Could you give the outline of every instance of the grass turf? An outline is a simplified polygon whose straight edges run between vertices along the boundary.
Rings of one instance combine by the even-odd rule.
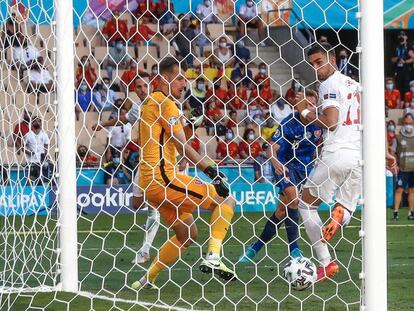
[[[162,305],[206,310],[249,310],[253,309],[264,310],[304,310],[359,310],[360,288],[358,277],[361,267],[361,245],[358,237],[359,215],[351,222],[351,226],[343,231],[342,237],[337,237],[333,242],[331,253],[336,255],[342,271],[332,281],[316,284],[314,288],[299,292],[291,290],[280,274],[287,259],[287,250],[285,229],[279,230],[279,235],[259,254],[255,265],[235,265],[240,281],[225,284],[216,278],[201,273],[198,269],[199,260],[206,250],[209,214],[201,214],[197,223],[199,230],[198,243],[188,249],[183,255],[182,260],[178,262],[169,270],[163,271],[157,280],[157,285],[162,287],[159,292],[142,291],[137,293],[128,286],[142,275],[150,263],[145,264],[140,267],[130,265],[135,250],[139,247],[143,236],[141,225],[145,223],[145,214],[137,214],[135,218],[131,215],[105,216],[82,216],[78,223],[78,238],[80,245],[79,272],[80,290],[120,300],[106,301],[102,297],[94,299],[62,292],[43,293],[5,294],[1,295],[1,310],[20,310],[42,308],[46,310],[141,310],[153,306],[151,310],[161,309]],[[414,257],[414,246],[410,241],[414,223],[402,219],[396,223],[389,221],[388,232],[388,266],[389,310],[413,310],[414,305],[411,301],[410,292],[414,272],[410,267],[410,262]],[[29,256],[23,260],[20,252],[19,259],[12,266],[14,270],[25,271],[21,266],[21,262],[30,262],[36,271],[53,266],[56,259],[51,251],[55,246],[53,239],[46,239],[40,234],[30,233],[29,228],[39,230],[44,227],[42,218],[26,218],[23,226],[19,223],[13,223],[14,227],[24,228],[26,233],[18,235],[9,235],[7,239],[9,245],[31,245],[24,251],[29,254],[40,253],[45,255],[34,259]],[[254,241],[254,234],[259,235],[266,221],[262,214],[236,214],[233,223],[232,231],[224,246],[224,254],[230,263],[236,263],[238,257],[243,251],[243,245],[247,245]],[[161,228],[153,245],[156,249],[166,240],[168,232]],[[306,256],[310,256],[310,247],[301,239],[300,244]],[[36,277],[29,275],[31,285],[36,284]],[[52,221],[48,228],[53,230],[49,235],[54,237]],[[17,259],[9,255],[8,261]],[[138,300],[142,305],[131,303]],[[152,256],[157,252],[153,249]],[[2,265],[7,264],[3,259]]]

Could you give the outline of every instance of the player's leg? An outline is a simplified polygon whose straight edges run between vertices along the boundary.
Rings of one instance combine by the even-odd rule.
[[[409,193],[408,199],[409,207],[408,216],[408,220],[414,220],[414,187],[411,187],[408,189]],[[414,176],[411,177],[414,178]]]
[[[286,231],[289,244],[289,252],[292,257],[301,257],[302,255],[301,251],[297,242],[299,235],[299,218],[298,203],[299,205],[297,187],[292,186],[285,189],[285,195],[287,199],[285,211],[286,217],[284,220],[285,226]]]
[[[399,172],[397,178],[397,183],[395,192],[394,197],[394,205],[393,220],[398,220],[399,218],[399,209],[401,204],[403,192],[404,192],[403,183],[401,177],[401,173],[403,172]]]

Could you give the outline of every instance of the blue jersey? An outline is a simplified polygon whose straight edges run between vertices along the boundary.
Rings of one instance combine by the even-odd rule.
[[[297,112],[291,114],[283,119],[280,126],[271,139],[280,146],[277,154],[277,158],[281,163],[286,165],[291,168],[309,173],[313,167],[313,163],[315,156],[317,146],[322,134],[322,130],[319,126],[312,124],[304,125],[300,120],[300,114]]]

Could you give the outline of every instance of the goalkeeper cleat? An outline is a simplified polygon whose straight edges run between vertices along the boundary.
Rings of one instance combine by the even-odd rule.
[[[322,229],[322,233],[323,239],[327,242],[331,241],[337,232],[341,229],[344,215],[344,211],[343,207],[339,206],[337,206],[333,209],[331,217],[331,222]]]
[[[249,264],[254,262],[253,258],[254,259],[257,253],[255,249],[254,249],[250,246],[246,249],[245,253],[240,256],[238,262],[244,264]]]
[[[220,259],[203,259],[202,263],[200,264],[199,269],[204,273],[212,274],[217,275],[221,278],[226,281],[233,281],[237,280],[237,276],[235,272],[228,268],[222,263]]]
[[[321,281],[322,282],[326,281],[327,278],[331,278],[332,277],[339,272],[339,266],[333,261],[328,264],[328,265],[324,267],[322,266],[318,267],[317,272],[317,281]]]
[[[298,248],[296,248],[292,250],[290,254],[291,257],[294,258],[299,258],[303,257],[303,255],[300,249]]]
[[[159,288],[154,284],[148,281],[146,277],[142,277],[141,279],[137,281],[132,284],[132,288],[137,291],[142,289],[149,290],[158,290]]]
[[[139,265],[148,262],[150,259],[150,255],[147,253],[142,251],[138,251],[135,258],[130,262],[135,265]]]

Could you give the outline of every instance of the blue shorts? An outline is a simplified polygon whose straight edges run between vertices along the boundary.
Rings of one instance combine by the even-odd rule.
[[[397,176],[397,188],[402,188],[406,189],[409,188],[414,188],[414,172],[406,172],[400,171]]]
[[[307,174],[306,170],[301,170],[295,169],[289,166],[286,166],[289,171],[285,173],[285,176],[282,176],[276,175],[276,184],[280,189],[280,191],[284,191],[286,188],[294,186],[300,189],[301,185],[305,183],[307,178]]]

